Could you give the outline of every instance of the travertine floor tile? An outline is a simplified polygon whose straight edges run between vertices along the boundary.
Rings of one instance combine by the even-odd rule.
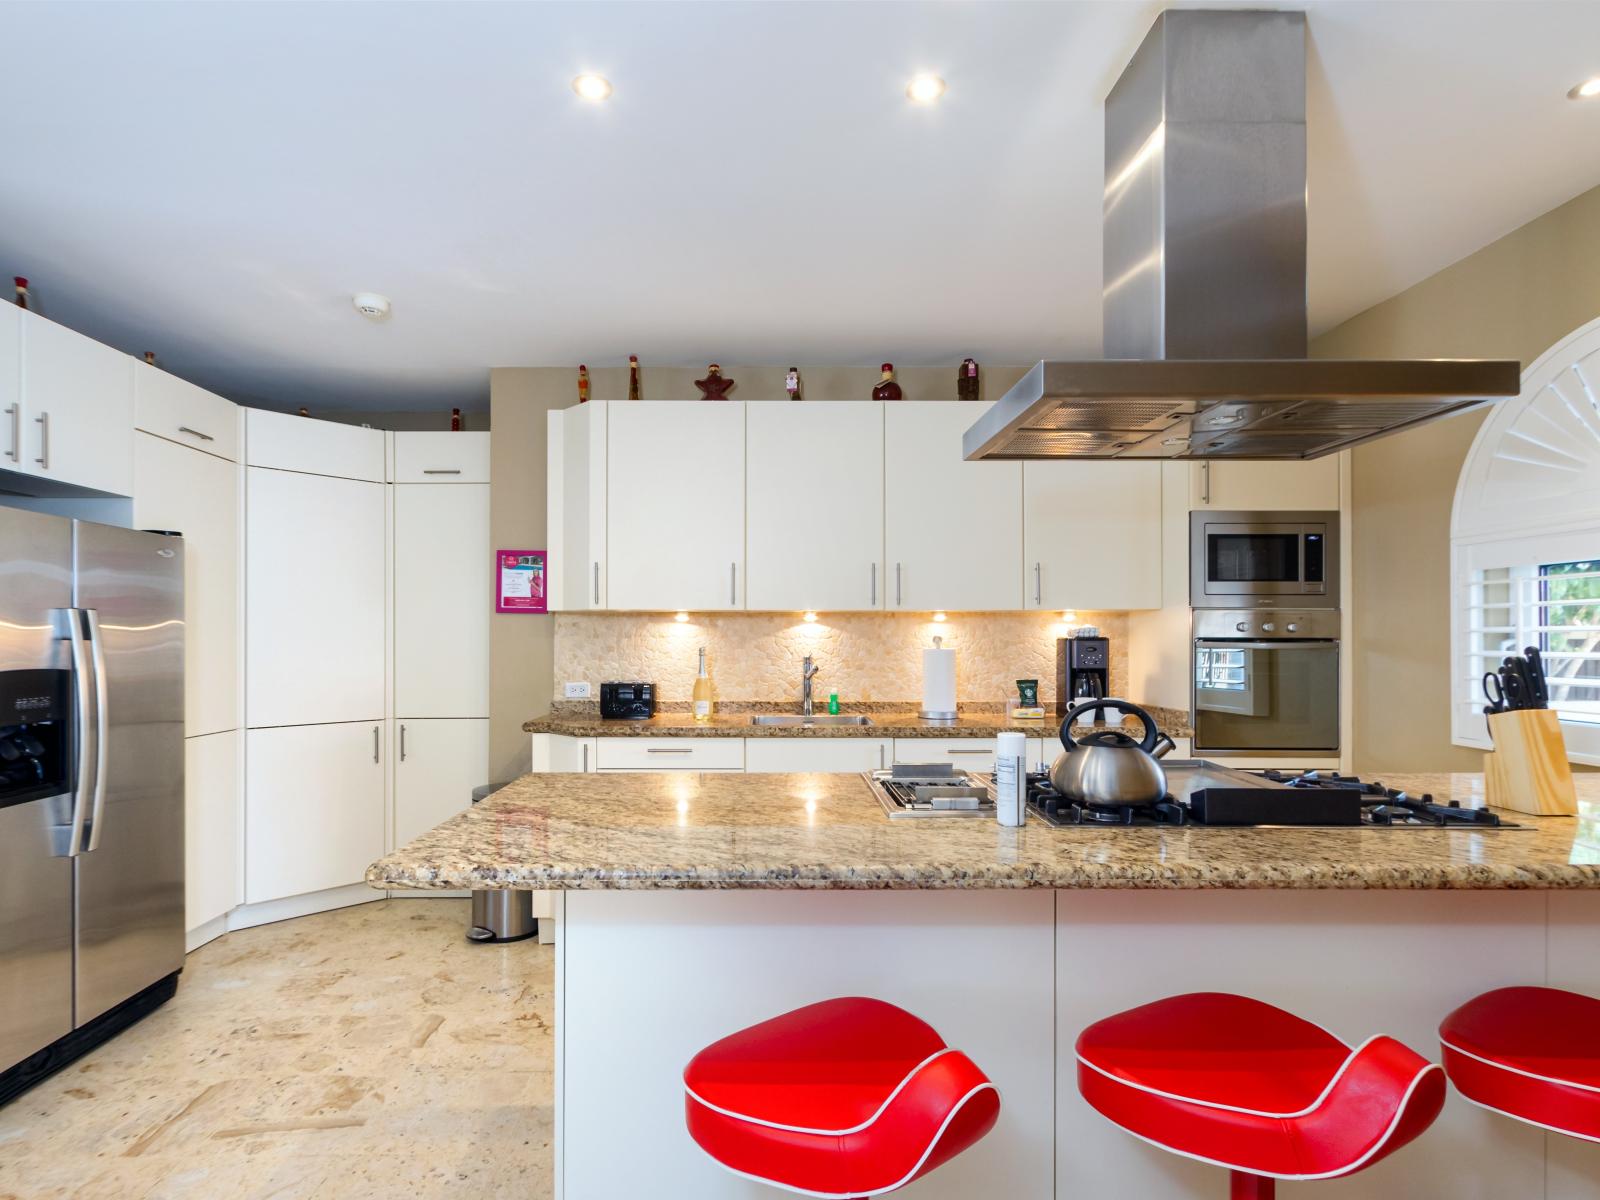
[[[467,902],[457,898],[379,902],[228,935],[191,955],[174,1000],[143,1023],[0,1110],[0,1200],[353,1200],[358,1197],[506,1195],[535,1200],[551,1195],[553,951],[532,942],[487,947],[466,941]]]

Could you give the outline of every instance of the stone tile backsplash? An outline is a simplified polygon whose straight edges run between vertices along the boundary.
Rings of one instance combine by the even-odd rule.
[[[958,651],[957,695],[960,703],[1001,702],[1016,695],[1015,679],[1038,678],[1043,703],[1054,703],[1056,640],[1081,625],[1096,625],[1111,641],[1111,690],[1114,695],[1127,695],[1127,614],[1079,611],[1063,622],[1061,613],[951,613],[942,624],[927,614],[820,614],[815,624],[788,613],[693,614],[681,624],[669,613],[555,614],[555,700],[562,700],[565,681],[588,681],[596,688],[606,680],[643,680],[656,682],[660,701],[689,701],[700,647],[705,645],[719,700],[799,702],[801,658],[812,653],[821,671],[815,683],[819,705],[836,689],[843,707],[860,702],[919,702],[922,692],[920,650],[931,647],[936,636]]]

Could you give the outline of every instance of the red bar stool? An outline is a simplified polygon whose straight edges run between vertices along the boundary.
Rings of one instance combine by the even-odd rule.
[[[1578,993],[1543,987],[1512,987],[1491,991],[1461,1006],[1444,1019],[1439,1030],[1445,1071],[1462,1096],[1486,1109],[1550,1130],[1589,1141],[1600,1141],[1600,1000]]]
[[[890,1193],[935,1169],[981,1139],[995,1124],[1000,1107],[997,1089],[963,1053],[949,1048],[934,1029],[910,1013],[882,1001],[854,996],[809,1005],[736,1032],[699,1051],[684,1070],[686,1123],[692,1139],[723,1167],[746,1178],[809,1196],[864,1197]]]
[[[1163,999],[1101,1020],[1085,1029],[1077,1041],[1079,1091],[1096,1110],[1130,1133],[1171,1152],[1229,1169],[1232,1200],[1272,1200],[1276,1179],[1315,1180],[1346,1176],[1373,1164],[1423,1133],[1438,1115],[1446,1095],[1443,1071],[1395,1040],[1377,1035],[1353,1050],[1324,1029],[1264,1002],[1224,993],[1199,993]]]

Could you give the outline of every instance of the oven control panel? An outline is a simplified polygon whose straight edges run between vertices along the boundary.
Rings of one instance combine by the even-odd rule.
[[[1278,609],[1274,610],[1197,610],[1193,612],[1194,638],[1199,639],[1227,639],[1250,640],[1274,639],[1295,640],[1334,640],[1340,638],[1340,614],[1338,610],[1317,609],[1309,610]]]

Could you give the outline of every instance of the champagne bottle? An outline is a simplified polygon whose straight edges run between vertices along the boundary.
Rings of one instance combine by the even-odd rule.
[[[639,365],[637,356],[629,355],[629,382],[627,399],[632,402],[641,400],[640,387]]]
[[[711,721],[713,709],[712,682],[707,669],[706,648],[700,647],[698,673],[693,686],[692,698],[694,719],[701,724]]]
[[[15,300],[16,306],[25,310],[29,309],[29,285],[26,277],[14,276]]]
[[[463,423],[461,409],[457,407],[451,409],[450,431],[462,431],[463,427]]]
[[[872,389],[872,400],[877,401],[898,401],[902,399],[902,389],[894,379],[894,369],[892,363],[883,363],[881,369],[881,377],[879,383]]]
[[[580,364],[578,370],[578,396],[580,405],[589,401],[589,378],[586,365]]]

